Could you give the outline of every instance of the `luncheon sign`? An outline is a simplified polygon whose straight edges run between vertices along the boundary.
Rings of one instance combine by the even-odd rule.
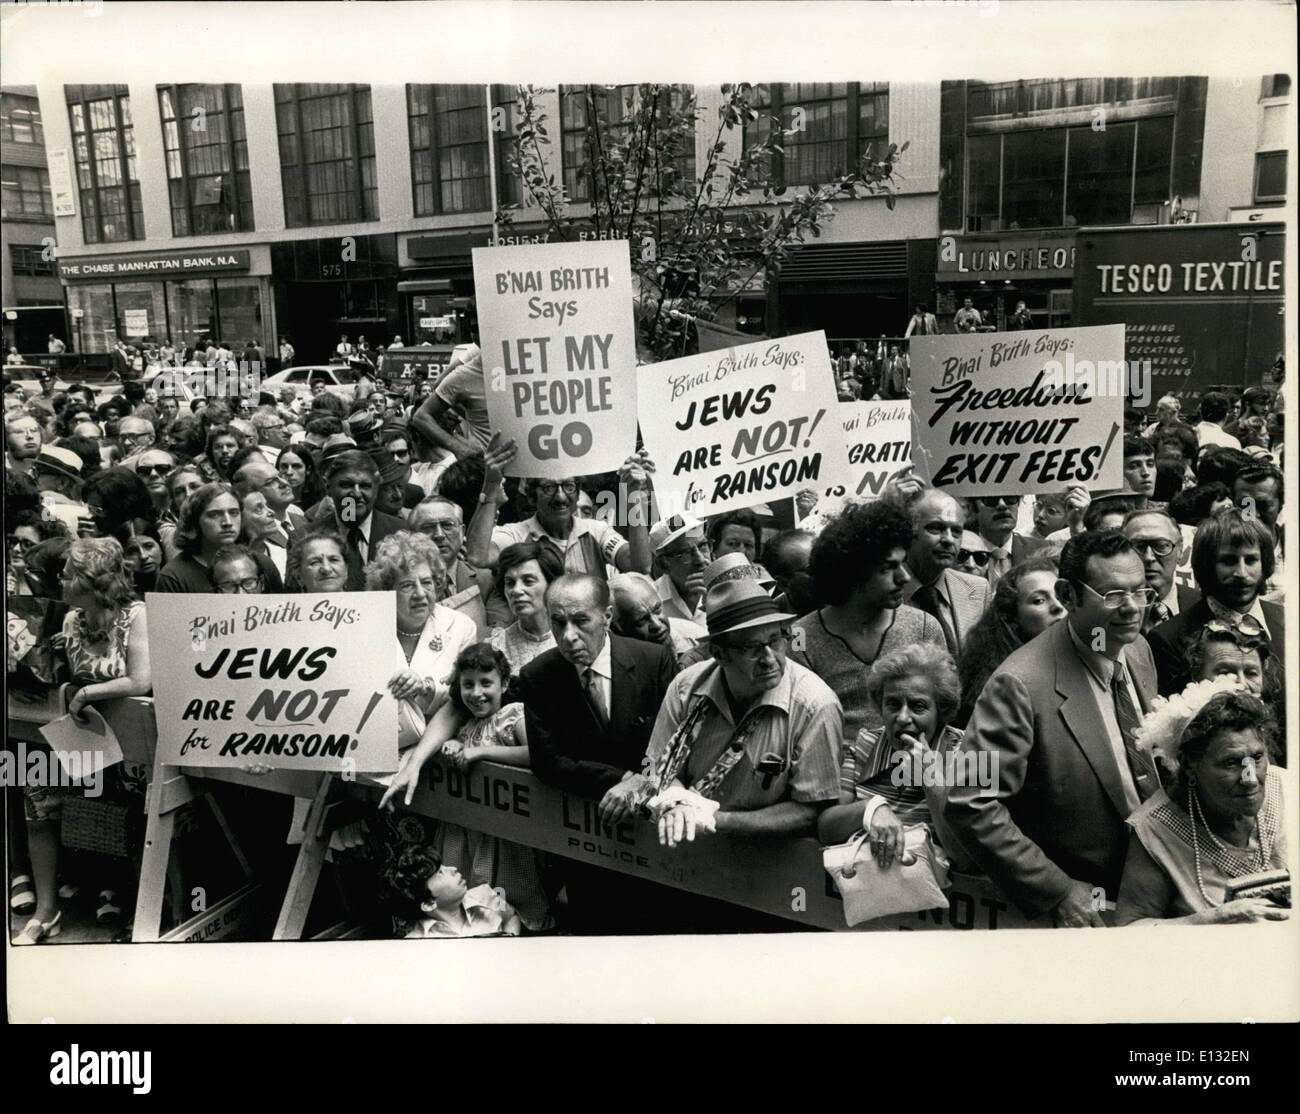
[[[519,452],[505,470],[511,475],[556,480],[617,469],[636,446],[635,366],[636,356],[629,249],[626,241],[546,244],[473,249],[473,260],[487,403],[492,426],[517,442]]]
[[[304,594],[247,596],[151,593],[149,637],[160,753],[165,764],[213,767],[271,766],[276,768],[384,773],[397,769],[397,704],[387,689],[393,656],[375,651],[394,642],[395,604],[393,593]]]
[[[1122,324],[1096,327],[996,334],[971,334],[912,338],[913,461],[919,476],[955,496],[1056,492],[1078,484],[1094,491],[1122,487],[1123,415],[1129,386]]]

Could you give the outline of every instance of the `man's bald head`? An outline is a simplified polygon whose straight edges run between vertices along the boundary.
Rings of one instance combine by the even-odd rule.
[[[964,508],[955,498],[944,492],[931,489],[918,496],[908,508],[915,535],[908,557],[909,569],[923,585],[930,584],[956,562],[960,549],[965,516]]]

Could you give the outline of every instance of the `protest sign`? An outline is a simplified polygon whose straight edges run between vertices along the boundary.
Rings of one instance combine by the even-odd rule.
[[[917,337],[912,340],[913,457],[918,475],[956,497],[1062,491],[1077,483],[1093,491],[1122,488],[1123,415],[1129,383],[1124,355],[1124,326],[1114,325],[1085,328]]]
[[[910,401],[841,401],[838,406],[848,448],[850,479],[847,484],[835,484],[824,489],[815,508],[817,515],[835,514],[847,499],[867,500],[880,497],[890,477],[909,468],[911,464],[912,411]]]
[[[510,475],[556,480],[617,469],[635,449],[636,425],[635,379],[636,351],[629,249],[626,240],[528,245],[472,249],[487,406],[493,428],[516,441],[519,453],[505,470]]]
[[[207,594],[149,594],[150,648],[161,760],[165,764],[207,767],[242,767],[257,764],[278,768],[356,772],[391,772],[397,765],[397,703],[386,687],[391,675],[396,618],[393,593],[369,593],[238,596]]]
[[[817,331],[640,367],[637,374],[638,411],[643,439],[657,466],[654,482],[661,515],[685,512],[706,516],[767,502],[810,488],[817,490],[850,482],[848,455],[825,336]]]

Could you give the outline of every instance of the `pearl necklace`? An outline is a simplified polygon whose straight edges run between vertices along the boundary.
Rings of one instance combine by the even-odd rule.
[[[1197,795],[1193,789],[1189,789],[1189,798],[1192,807],[1188,810],[1191,823],[1195,874],[1199,892],[1206,904],[1212,908],[1219,908],[1223,903],[1212,901],[1207,895],[1203,881],[1199,843],[1196,820],[1198,816],[1213,844],[1221,851],[1227,853],[1230,849],[1215,836],[1204,816]],[[1262,829],[1257,815],[1255,823],[1255,832],[1260,871],[1266,869],[1269,855],[1264,843]],[[1234,853],[1248,855],[1249,849],[1231,848]]]

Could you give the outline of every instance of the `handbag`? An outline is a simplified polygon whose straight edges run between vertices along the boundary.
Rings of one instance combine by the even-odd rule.
[[[905,825],[903,856],[886,871],[879,867],[866,844],[868,834],[865,830],[848,842],[823,848],[823,866],[834,882],[842,898],[846,923],[850,928],[866,921],[894,914],[949,908],[949,902],[942,892],[948,885],[948,863],[942,851],[935,846],[926,824]]]

